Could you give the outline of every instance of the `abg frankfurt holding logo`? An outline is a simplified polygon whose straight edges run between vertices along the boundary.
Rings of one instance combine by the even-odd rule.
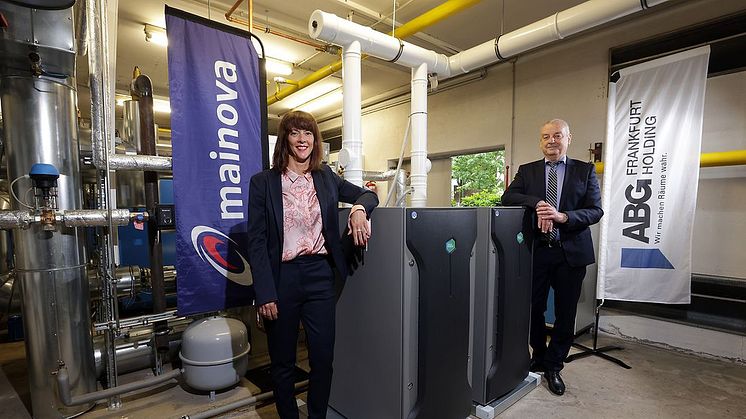
[[[191,232],[191,240],[195,250],[202,260],[207,262],[217,271],[228,279],[238,284],[248,286],[253,284],[253,280],[246,259],[238,251],[238,244],[230,238],[218,230],[205,226],[200,225],[193,228]],[[226,249],[229,257],[224,257],[217,248],[221,246]],[[241,266],[235,266],[227,261],[238,261],[240,258]]]

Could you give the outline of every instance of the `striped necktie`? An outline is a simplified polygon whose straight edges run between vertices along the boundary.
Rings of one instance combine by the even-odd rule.
[[[546,202],[558,209],[557,189],[558,190],[557,168],[558,162],[546,162],[549,166],[549,170],[547,187],[546,192]],[[553,228],[550,232],[547,233],[547,240],[553,241],[557,239],[558,233],[557,228]]]

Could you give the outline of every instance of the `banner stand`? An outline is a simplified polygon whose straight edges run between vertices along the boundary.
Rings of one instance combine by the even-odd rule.
[[[601,358],[614,363],[625,369],[632,369],[629,365],[619,359],[605,353],[616,350],[624,350],[625,348],[618,346],[605,346],[598,349],[598,338],[599,326],[600,310],[604,302],[602,299],[595,309],[595,324],[592,331],[593,339],[593,346],[589,347],[575,342],[571,343],[573,347],[583,349],[579,352],[568,356],[565,360],[566,364],[572,361],[590,356],[597,356]]]

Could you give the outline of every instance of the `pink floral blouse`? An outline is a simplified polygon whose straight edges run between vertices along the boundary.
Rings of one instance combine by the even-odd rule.
[[[289,261],[301,255],[326,254],[325,243],[322,232],[323,225],[321,217],[320,207],[311,173],[300,175],[288,169],[282,175],[283,221],[283,227],[284,237],[283,244],[282,261]]]

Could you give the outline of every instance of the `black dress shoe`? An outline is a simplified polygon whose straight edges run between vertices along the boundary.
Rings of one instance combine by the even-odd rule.
[[[565,385],[560,375],[559,371],[548,371],[544,373],[544,377],[547,381],[549,390],[553,393],[560,396],[564,394],[565,390]]]
[[[530,362],[529,367],[529,371],[531,372],[538,373],[542,373],[544,372],[544,368],[542,363],[538,361],[532,359]]]

